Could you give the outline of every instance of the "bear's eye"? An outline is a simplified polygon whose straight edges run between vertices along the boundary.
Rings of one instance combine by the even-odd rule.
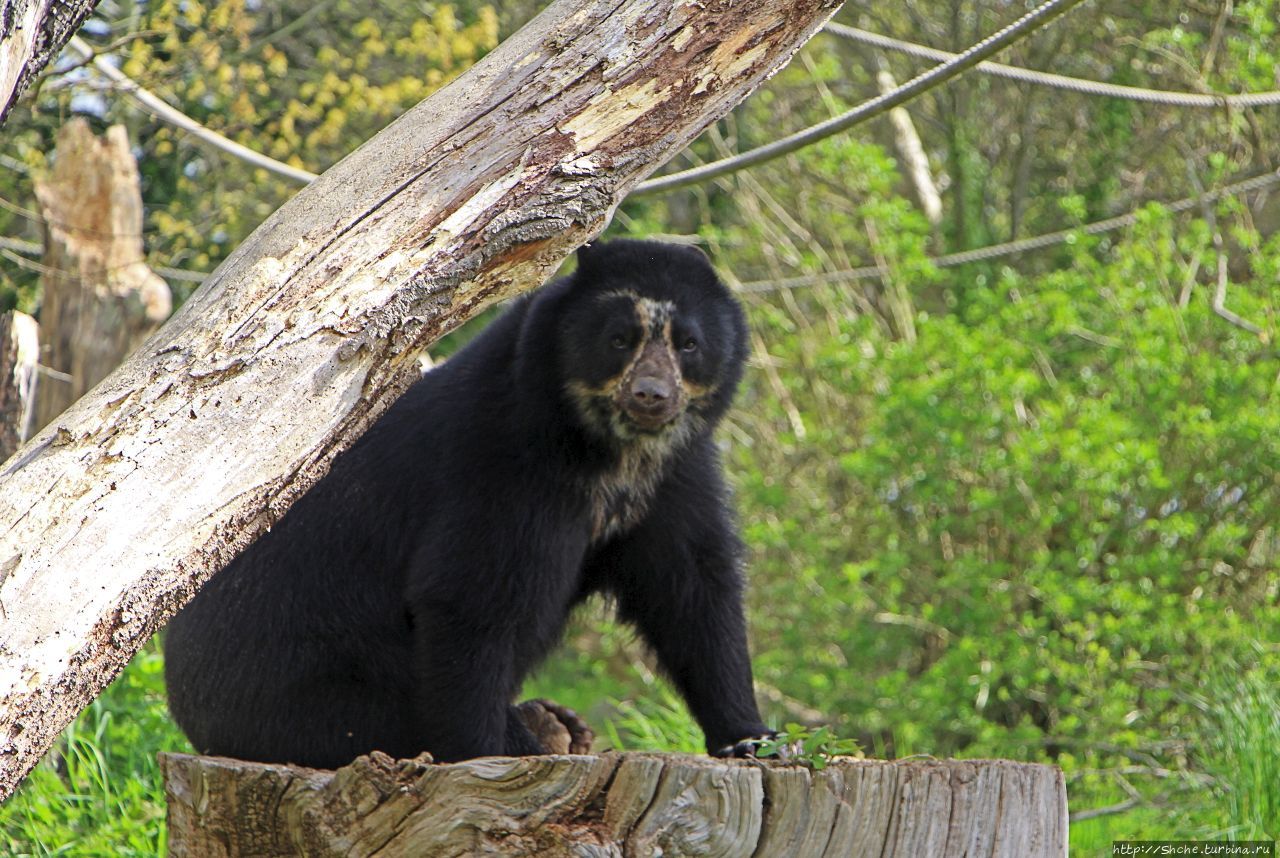
[[[692,337],[687,337],[681,346],[681,349],[686,352],[692,352],[697,350],[699,346],[697,340]]]
[[[610,340],[610,345],[616,349],[623,349],[627,348],[629,344],[627,338],[620,334],[614,334]]]

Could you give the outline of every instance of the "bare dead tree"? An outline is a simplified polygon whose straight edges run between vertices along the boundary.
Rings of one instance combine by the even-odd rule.
[[[60,128],[52,171],[36,178],[35,190],[40,206],[45,235],[41,282],[41,363],[49,372],[37,392],[36,429],[44,426],[106,376],[172,313],[170,287],[145,263],[142,238],[143,210],[138,169],[123,125],[112,126],[103,137],[96,137],[85,120],[76,116]]]

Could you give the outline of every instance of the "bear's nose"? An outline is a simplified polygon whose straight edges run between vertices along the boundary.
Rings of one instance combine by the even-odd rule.
[[[645,405],[656,405],[663,402],[671,397],[672,391],[671,385],[663,379],[651,376],[643,376],[634,381],[631,388],[632,397]]]

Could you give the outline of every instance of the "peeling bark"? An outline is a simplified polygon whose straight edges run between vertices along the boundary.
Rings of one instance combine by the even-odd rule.
[[[643,754],[480,759],[451,765],[431,765],[428,759],[397,761],[376,752],[334,772],[184,755],[162,755],[168,805],[168,844],[173,858],[219,858],[236,855],[311,856],[566,856],[753,856],[757,858],[875,858],[882,856],[1061,858],[1067,854],[1066,792],[1062,772],[1054,766],[997,761],[836,761],[820,771],[771,763]]]
[[[0,607],[7,619],[0,627],[0,799],[11,791],[62,729],[197,587],[281,514],[417,375],[416,354],[489,303],[540,284],[571,250],[600,231],[627,190],[780,67],[838,7],[838,0],[560,0],[463,76],[401,117],[275,212],[127,362],[0,467]]]
[[[0,0],[0,124],[5,119],[18,99],[36,76],[56,55],[97,5],[97,0]]]

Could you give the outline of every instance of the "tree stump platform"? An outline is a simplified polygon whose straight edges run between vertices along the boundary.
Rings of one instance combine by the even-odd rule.
[[[167,792],[170,854],[179,858],[238,856],[538,856],[586,858],[708,856],[775,858],[851,856],[1063,858],[1067,853],[1066,791],[1061,771],[1054,766],[994,760],[836,760],[820,771],[781,763],[635,753],[591,756],[495,757],[437,766],[425,758],[398,761],[376,752],[334,772],[179,754],[161,754]]]

